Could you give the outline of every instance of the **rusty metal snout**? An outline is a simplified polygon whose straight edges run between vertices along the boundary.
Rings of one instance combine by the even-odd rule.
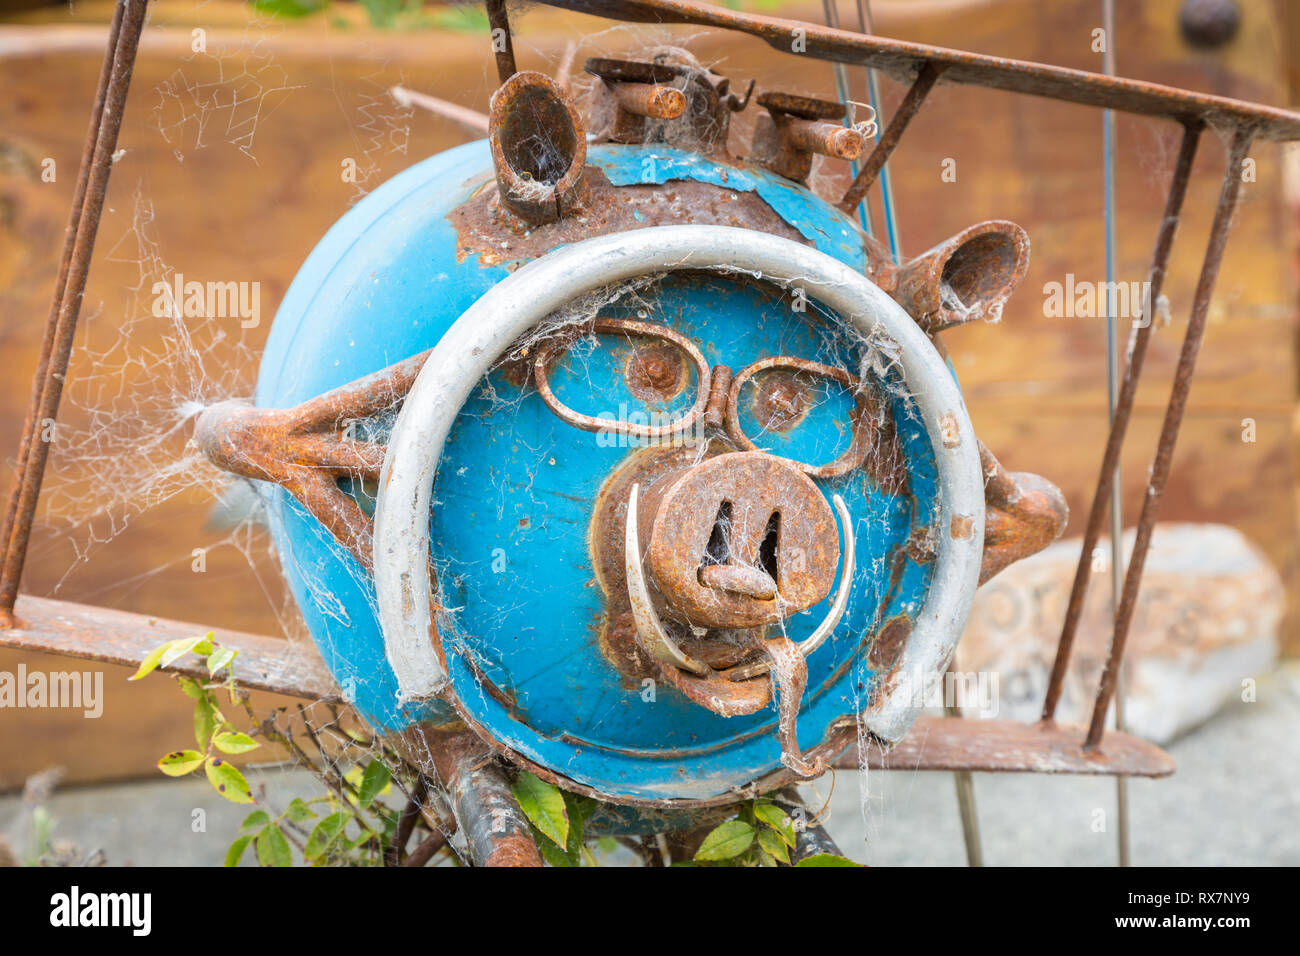
[[[639,483],[630,486],[625,531],[624,568],[637,643],[693,701],[723,715],[751,713],[775,699],[783,764],[803,777],[817,776],[825,767],[804,758],[796,737],[797,716],[807,680],[806,658],[826,640],[844,615],[856,568],[852,518],[841,496],[832,496],[841,527],[838,532],[819,490],[806,475],[779,459],[757,452],[736,452],[717,456],[687,469],[669,481],[668,490],[642,498]],[[665,611],[681,615],[693,633],[705,636],[718,632],[739,640],[746,660],[718,671],[681,647],[661,617],[646,574],[640,535],[642,508],[653,512],[648,558]],[[839,554],[838,537],[845,543],[839,587],[829,612],[810,636],[796,645],[783,631],[769,637],[767,627],[823,599],[829,591]]]

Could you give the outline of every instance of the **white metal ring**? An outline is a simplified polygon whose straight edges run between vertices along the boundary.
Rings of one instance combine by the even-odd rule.
[[[806,245],[757,231],[718,226],[682,225],[646,228],[593,238],[554,250],[514,272],[483,295],[444,334],[420,372],[398,416],[388,444],[377,501],[373,549],[379,617],[387,653],[403,699],[425,698],[444,690],[447,676],[434,649],[429,594],[429,520],[432,486],[445,440],[457,415],[475,387],[511,343],[573,299],[615,283],[660,272],[696,270],[744,274],[781,285],[796,286],[852,324],[869,339],[885,345],[921,415],[934,451],[938,475],[937,553],[930,592],[891,676],[862,718],[870,732],[889,742],[900,739],[918,715],[922,701],[918,690],[946,666],[966,618],[978,577],[983,540],[984,496],[976,439],[957,383],[928,339],[901,307],[860,272]]]

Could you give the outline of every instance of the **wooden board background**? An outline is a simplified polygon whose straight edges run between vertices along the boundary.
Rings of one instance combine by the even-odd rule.
[[[153,203],[153,230],[166,263],[194,278],[261,282],[263,323],[243,340],[258,349],[276,305],[303,258],[353,197],[338,173],[346,156],[374,161],[377,183],[425,156],[465,140],[449,123],[421,113],[410,117],[406,152],[394,149],[393,130],[373,119],[393,82],[484,110],[495,80],[484,34],[441,30],[402,34],[316,21],[250,27],[242,5],[163,2],[154,10],[136,73],[86,300],[92,320],[80,342],[96,352],[111,347],[140,272],[118,246],[137,227],[136,196]],[[1039,471],[1063,487],[1079,522],[1095,479],[1105,432],[1105,337],[1102,319],[1045,317],[1042,288],[1049,281],[1104,279],[1100,112],[1009,94],[940,86],[891,162],[905,253],[916,254],[976,220],[1007,217],[1025,226],[1034,244],[1030,272],[999,324],[958,330],[946,335],[979,434],[1012,469]],[[1266,144],[1253,150],[1258,181],[1247,185],[1222,271],[1163,518],[1232,523],[1265,549],[1296,596],[1294,208],[1285,194],[1283,149]],[[108,6],[99,0],[23,17],[56,25],[0,28],[0,238],[0,450],[15,447],[28,394],[103,41]],[[214,548],[202,576],[190,571],[191,553],[221,537],[205,527],[212,500],[193,489],[147,509],[107,542],[85,551],[88,528],[41,521],[25,585],[33,593],[270,633],[280,626],[263,586],[276,572],[260,549],[260,578],[234,548]],[[163,680],[133,686],[110,670],[105,716],[94,722],[60,710],[0,712],[0,788],[15,786],[29,773],[56,762],[83,781],[149,773],[153,759],[188,736],[187,702]],[[1241,35],[1222,53],[1193,54],[1176,35],[1176,0],[1118,4],[1118,70],[1126,75],[1283,106],[1292,98],[1294,40],[1280,4],[1247,4]],[[1101,9],[1096,2],[877,2],[877,30],[884,35],[1088,69],[1102,68],[1089,43]],[[692,29],[627,28],[538,8],[524,17],[516,43],[521,68],[552,69],[569,37],[579,39],[578,57],[627,54],[664,41],[687,46],[722,72],[770,87],[833,97],[831,66],[777,53],[754,39],[703,35]],[[1155,335],[1123,466],[1126,514],[1132,519],[1140,499],[1225,158],[1216,135],[1205,136],[1167,284],[1174,321]],[[1118,123],[1118,277],[1143,279],[1178,135],[1172,124],[1121,117]],[[216,114],[199,149],[189,128],[179,157],[160,131],[157,110],[167,81],[242,83],[272,79],[265,55],[289,89],[262,99],[250,150],[241,127]],[[209,52],[226,48],[224,59],[192,56],[190,30],[206,28]],[[58,160],[58,181],[41,183],[38,164],[46,156]],[[844,188],[843,172],[828,170],[820,182],[832,196]],[[144,368],[126,386],[147,391],[156,384]],[[819,6],[790,6],[782,12],[819,20]],[[1256,420],[1257,442],[1240,441],[1244,418]],[[903,91],[885,80],[886,116]],[[956,160],[956,182],[940,180],[945,158]],[[1286,624],[1289,651],[1298,651],[1294,612]],[[733,132],[733,149],[747,142],[746,120]],[[0,651],[0,670],[15,670],[17,656]],[[28,668],[61,669],[61,662],[28,659]],[[16,52],[37,42],[54,51],[32,56]],[[70,388],[88,371],[75,360]],[[856,98],[863,99],[860,70],[852,75]],[[207,361],[235,361],[217,348]],[[87,420],[70,410],[73,429]]]

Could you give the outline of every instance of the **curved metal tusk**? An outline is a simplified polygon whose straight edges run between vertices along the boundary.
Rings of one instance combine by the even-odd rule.
[[[851,592],[856,562],[856,552],[852,517],[842,497],[833,493],[832,499],[841,523],[841,536],[844,543],[844,556],[840,584],[830,612],[814,632],[797,646],[805,658],[825,642],[840,621],[846,609]]]
[[[625,567],[628,592],[634,621],[640,641],[645,651],[661,662],[672,665],[697,675],[704,675],[708,670],[706,666],[685,654],[667,632],[653,606],[648,590],[642,564],[638,530],[638,507],[639,485],[633,483],[628,501],[625,543]]]
[[[841,525],[841,535],[844,543],[843,564],[839,586],[831,608],[824,619],[810,636],[795,646],[805,658],[820,647],[831,634],[839,623],[846,609],[851,592],[856,563],[855,539],[852,535],[853,525],[851,514],[841,496],[834,494],[832,500],[838,514]],[[738,666],[722,672],[722,676],[734,681],[748,679],[768,672],[771,662],[765,659],[750,664]]]

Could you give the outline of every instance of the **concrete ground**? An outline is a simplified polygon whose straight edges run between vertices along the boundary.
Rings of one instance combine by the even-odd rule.
[[[1173,778],[1129,781],[1133,864],[1138,865],[1300,865],[1300,665],[1291,664],[1260,684],[1256,703],[1233,702],[1215,718],[1168,747],[1179,767]],[[54,823],[54,839],[74,843],[83,856],[99,849],[109,865],[219,865],[247,809],[216,798],[205,780],[190,777],[59,791],[46,804]],[[1116,861],[1115,781],[1109,778],[976,774],[975,789],[986,865],[1110,865]],[[832,786],[829,776],[807,791],[810,807],[826,806],[825,823],[847,856],[877,865],[962,865],[965,854],[952,774],[893,771],[867,774],[865,813],[857,773],[840,773]],[[297,771],[269,770],[249,776],[280,807],[296,796],[310,797],[318,792],[311,778]],[[0,798],[0,830],[21,855],[29,838],[31,815],[18,796]]]

